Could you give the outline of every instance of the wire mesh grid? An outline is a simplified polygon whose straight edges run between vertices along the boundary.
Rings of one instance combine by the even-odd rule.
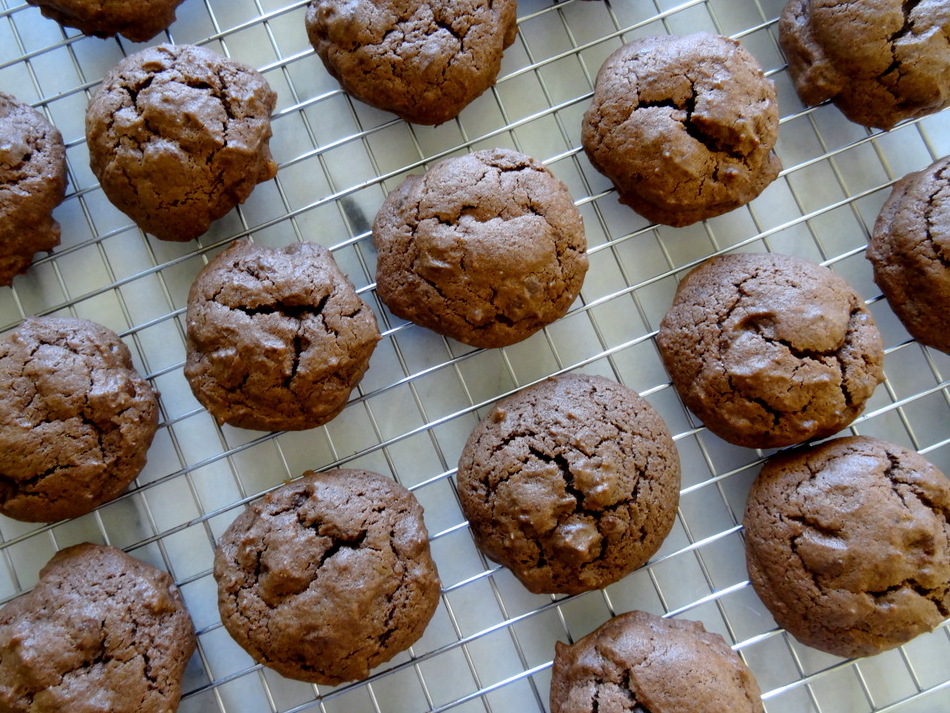
[[[103,41],[62,29],[19,0],[0,0],[0,89],[34,105],[56,124],[66,139],[70,188],[55,216],[63,226],[61,245],[0,293],[0,329],[10,330],[28,315],[59,314],[91,318],[121,333],[138,367],[161,392],[162,421],[144,471],[125,495],[79,519],[41,526],[0,518],[0,602],[32,588],[41,566],[57,549],[83,541],[110,543],[171,572],[182,591],[198,631],[199,648],[186,671],[181,711],[261,712],[546,711],[554,642],[578,639],[617,613],[635,609],[699,620],[735,646],[758,677],[768,712],[950,711],[950,632],[946,625],[893,651],[860,661],[843,660],[802,646],[776,626],[747,583],[740,524],[746,491],[766,453],[728,445],[704,429],[681,405],[658,358],[653,336],[680,276],[710,255],[739,250],[787,252],[825,263],[848,279],[868,302],[885,338],[886,379],[850,432],[882,437],[915,449],[950,474],[950,358],[911,341],[874,286],[864,251],[870,228],[895,179],[950,152],[950,116],[945,112],[881,134],[850,123],[832,106],[804,109],[796,97],[775,39],[782,0],[690,0],[686,2],[519,0],[518,39],[506,52],[497,84],[450,122],[438,127],[413,126],[350,99],[328,75],[307,42],[303,21],[307,0],[186,0],[168,33],[153,40],[200,43],[259,68],[279,95],[271,146],[280,172],[197,241],[174,245],[149,238],[109,204],[88,167],[83,118],[90,93],[115,61],[138,48],[121,39]],[[676,526],[652,562],[605,590],[572,597],[534,595],[476,551],[454,491],[454,465],[471,428],[495,400],[549,375],[572,370],[609,376],[640,392],[658,409],[673,431],[683,466],[683,489]],[[211,568],[215,540],[246,503],[306,470],[356,466],[389,474],[412,490],[422,503],[443,585],[440,607],[422,639],[361,683],[329,688],[291,681],[255,664],[220,625]],[[368,228],[387,191],[440,158],[495,146],[514,147],[543,161],[570,189],[585,219],[591,266],[581,296],[566,317],[521,344],[497,350],[475,350],[394,318],[375,298],[375,256]],[[608,54],[632,37],[701,30],[732,35],[756,57],[777,85],[782,119],[777,152],[786,166],[778,179],[748,207],[679,230],[651,224],[619,204],[609,182],[593,170],[580,148],[580,119],[590,100],[595,73]],[[343,413],[324,427],[298,433],[262,433],[218,426],[193,397],[183,376],[185,299],[192,279],[209,259],[239,236],[277,247],[302,239],[325,244],[375,311],[384,334],[365,379]]]

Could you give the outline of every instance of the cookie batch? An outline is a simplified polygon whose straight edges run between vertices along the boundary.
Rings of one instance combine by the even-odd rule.
[[[777,624],[803,644],[842,657],[873,656],[932,630],[950,616],[950,480],[919,453],[874,437],[844,435],[884,380],[884,341],[865,300],[832,268],[779,252],[732,253],[703,260],[682,277],[654,340],[681,404],[717,438],[764,454],[742,521],[748,581]],[[305,431],[331,423],[358,394],[381,336],[375,308],[472,349],[510,348],[559,322],[580,299],[590,263],[584,220],[566,183],[528,153],[496,146],[444,158],[393,184],[372,222],[377,304],[354,286],[328,248],[306,240],[276,248],[242,238],[209,255],[186,296],[184,374],[195,398],[219,425],[255,431]],[[490,405],[460,450],[452,482],[476,548],[534,594],[574,595],[607,587],[654,559],[676,523],[681,485],[680,457],[670,429],[650,401],[620,382],[579,368],[531,383]],[[389,474],[339,468],[305,474],[252,499],[219,536],[212,566],[221,625],[253,660],[290,679],[328,686],[363,680],[421,640],[443,594],[419,500]],[[722,215],[754,201],[781,173],[776,86],[739,40],[700,33],[635,37],[605,58],[579,126],[582,156],[611,183],[619,201],[649,222],[679,228]],[[85,122],[90,168],[110,202],[149,236],[174,243],[197,239],[279,171],[269,146],[277,94],[258,70],[202,46],[160,42],[123,58],[91,92]],[[121,495],[142,472],[160,420],[161,394],[137,372],[121,336],[88,319],[38,315],[0,339],[0,514],[23,521],[51,523],[83,515]],[[181,594],[169,574],[111,546],[83,544],[55,553],[31,591],[0,608],[0,710],[173,711],[197,640]],[[436,126],[453,120],[493,86],[517,33],[515,0],[310,1],[302,28],[326,70],[349,96],[410,123]],[[941,2],[789,0],[778,23],[779,41],[800,99],[806,106],[830,101],[852,122],[884,130],[950,105],[950,14]],[[708,710],[762,712],[761,690],[741,656],[697,622],[631,610],[552,653],[551,713],[623,710],[675,713],[700,698]],[[950,354],[950,168],[947,157],[896,182],[874,225],[867,251],[876,282],[899,320],[920,343]],[[61,240],[55,209],[65,199],[67,167],[62,135],[38,110],[0,93],[0,284],[9,285]],[[87,35],[145,42],[172,26],[180,0],[28,2],[50,19]]]

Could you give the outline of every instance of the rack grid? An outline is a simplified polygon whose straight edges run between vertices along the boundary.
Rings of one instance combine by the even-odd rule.
[[[869,230],[894,181],[950,152],[950,114],[945,112],[880,133],[850,123],[833,106],[803,107],[797,99],[776,39],[782,0],[613,0],[606,2],[519,0],[517,42],[506,51],[498,83],[452,121],[437,127],[414,126],[347,97],[308,45],[303,23],[308,0],[186,0],[169,30],[153,40],[201,44],[259,68],[279,95],[271,146],[280,171],[197,241],[166,244],[144,234],[108,202],[89,168],[83,128],[86,104],[102,77],[122,56],[141,48],[122,39],[99,40],[62,28],[19,0],[0,0],[0,89],[38,107],[64,134],[69,168],[68,197],[54,214],[62,225],[62,244],[0,292],[0,331],[8,331],[29,315],[57,314],[91,318],[118,332],[133,352],[136,367],[161,391],[162,420],[146,467],[127,493],[84,517],[43,526],[0,518],[0,604],[32,588],[40,568],[57,549],[86,540],[111,544],[169,571],[180,586],[198,631],[199,648],[186,670],[181,712],[260,713],[376,713],[546,711],[554,642],[576,640],[615,614],[634,609],[699,620],[738,649],[758,678],[768,713],[931,713],[950,710],[950,629],[947,624],[893,651],[863,660],[845,660],[804,647],[776,626],[747,583],[740,525],[746,492],[767,453],[729,445],[712,435],[682,406],[659,359],[653,337],[680,277],[711,255],[737,251],[781,251],[823,262],[848,280],[867,301],[884,335],[886,380],[848,432],[878,436],[913,448],[950,474],[950,357],[912,341],[880,295],[864,253]],[[506,571],[477,553],[454,491],[455,463],[471,429],[497,399],[548,376],[569,371],[608,375],[645,396],[670,425],[683,465],[683,489],[675,529],[650,563],[605,590],[569,597],[531,595]],[[255,664],[220,625],[211,570],[215,540],[247,503],[301,473],[341,466],[371,469],[390,475],[412,490],[423,506],[443,587],[439,609],[421,640],[361,682],[330,688],[291,681]],[[387,191],[442,158],[496,145],[515,148],[542,160],[569,187],[585,220],[591,265],[581,296],[565,317],[521,344],[494,350],[472,349],[396,318],[376,299],[370,224]],[[758,59],[778,88],[781,123],[777,152],[786,168],[748,207],[678,230],[649,223],[619,203],[610,183],[592,168],[580,146],[580,119],[590,101],[595,73],[609,53],[633,37],[703,30],[734,36]],[[185,301],[192,279],[208,260],[239,237],[275,247],[306,239],[326,245],[377,315],[383,335],[366,376],[343,413],[324,427],[303,432],[263,433],[218,426],[193,397],[183,375]]]

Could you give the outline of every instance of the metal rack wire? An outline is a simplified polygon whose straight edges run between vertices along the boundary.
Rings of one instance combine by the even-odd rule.
[[[302,22],[308,0],[187,0],[163,40],[203,44],[260,68],[279,95],[272,147],[280,172],[197,241],[169,245],[145,236],[108,202],[88,168],[83,124],[86,102],[103,75],[122,55],[138,49],[122,39],[103,41],[65,30],[19,0],[0,0],[0,89],[38,107],[62,130],[67,144],[70,189],[56,215],[63,227],[63,244],[0,293],[0,330],[9,330],[30,314],[68,314],[94,319],[121,333],[139,367],[162,393],[162,423],[143,473],[126,495],[77,520],[40,526],[0,518],[0,603],[32,588],[39,569],[56,549],[85,540],[114,544],[173,573],[198,628],[199,648],[186,673],[181,711],[251,712],[546,711],[553,642],[577,639],[616,613],[636,608],[699,620],[739,649],[758,677],[768,712],[950,711],[950,631],[946,625],[893,651],[860,661],[843,660],[806,648],[777,628],[746,582],[740,524],[746,491],[766,453],[728,445],[710,434],[680,405],[652,341],[679,277],[711,254],[740,250],[789,252],[823,262],[847,278],[868,301],[886,340],[886,380],[850,431],[883,437],[916,449],[950,474],[950,357],[913,342],[880,296],[863,253],[870,227],[894,180],[950,152],[950,116],[946,112],[881,133],[850,124],[834,107],[803,108],[795,96],[775,37],[782,0],[615,0],[599,2],[519,0],[519,38],[507,51],[497,84],[453,121],[439,127],[416,127],[350,99],[328,75],[308,44]],[[657,556],[645,567],[605,590],[574,597],[531,596],[509,573],[478,555],[457,504],[453,478],[456,459],[473,425],[495,400],[551,374],[572,370],[609,375],[646,396],[671,426],[683,464],[684,482],[677,524]],[[393,475],[422,502],[444,588],[438,612],[420,642],[362,682],[331,689],[290,681],[253,663],[219,625],[211,567],[214,543],[243,505],[305,470],[357,466]],[[394,318],[375,298],[370,223],[386,192],[440,158],[493,146],[511,146],[540,159],[568,185],[586,220],[591,266],[581,297],[566,317],[522,344],[498,350],[474,350]],[[590,101],[595,73],[608,53],[633,36],[704,30],[735,36],[761,63],[778,87],[782,120],[777,151],[786,166],[778,180],[750,205],[704,223],[678,230],[650,224],[619,204],[609,182],[592,169],[580,148],[580,117]],[[193,398],[182,374],[184,302],[192,279],[209,258],[239,236],[276,246],[307,239],[325,244],[377,313],[384,335],[358,393],[338,419],[303,433],[259,433],[217,426]]]

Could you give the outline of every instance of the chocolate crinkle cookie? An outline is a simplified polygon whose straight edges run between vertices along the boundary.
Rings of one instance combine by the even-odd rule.
[[[613,618],[570,646],[557,641],[551,679],[550,713],[593,713],[597,711],[615,713],[683,713],[694,710],[704,713],[760,713],[764,710],[759,687],[751,671],[738,654],[731,649],[720,635],[706,631],[701,622],[679,619],[665,619],[640,611],[633,611]]]
[[[431,554],[421,506],[407,489],[380,474],[359,470],[336,470],[323,473],[308,472],[300,479],[276,489],[238,516],[220,539],[214,563],[220,613],[225,628],[254,659],[287,677],[327,685],[367,678],[371,670],[417,642],[434,613],[440,598],[440,582]]]
[[[619,200],[652,221],[673,226],[683,226],[733,210],[758,196],[777,176],[782,164],[772,150],[778,135],[778,113],[775,88],[756,61],[736,40],[706,33],[683,36],[650,36],[634,40],[609,56],[598,72],[592,104],[582,118],[582,144],[592,165],[611,180],[619,194]]]
[[[579,293],[588,267],[583,220],[565,185],[535,159],[509,149],[483,150],[440,162],[421,176],[410,176],[384,200],[373,224],[373,237],[378,253],[376,275],[378,296],[394,314],[469,345],[486,348],[507,346],[525,339],[565,314]]]
[[[495,83],[504,49],[513,43],[516,35],[516,0],[455,0],[451,2],[426,0],[312,0],[306,15],[306,28],[310,41],[329,72],[349,94],[372,106],[392,112],[412,123],[435,125],[455,118],[463,108]]]
[[[39,7],[44,16],[66,26],[75,28],[86,35],[105,38],[120,34],[134,42],[145,42],[170,26],[176,18],[176,9],[184,0],[95,0],[27,0],[28,4]]]
[[[888,129],[901,120],[925,116],[939,111],[950,104],[950,5],[944,0],[789,0],[779,19],[779,42],[786,56],[795,88],[802,102],[811,107],[829,99],[852,121],[865,126]]]
[[[767,461],[749,493],[744,520],[747,563],[751,584],[778,624],[804,644],[842,657],[869,656],[900,645],[934,628],[950,616],[950,480],[923,457],[903,447],[870,437],[847,437],[778,454]]]
[[[489,557],[509,568],[528,590],[537,593],[577,593],[608,586],[646,562],[657,551],[674,523],[679,496],[680,470],[678,454],[665,423],[648,402],[634,392],[603,376],[562,375],[539,383],[498,402],[473,431],[460,457],[457,476],[460,501],[478,547]]]
[[[950,354],[950,156],[936,161],[924,170],[906,175],[895,184],[876,221],[866,254],[873,266],[875,281],[882,290],[891,308],[911,335],[924,344]]]
[[[178,708],[183,673],[196,645],[193,626],[178,588],[167,573],[112,547],[86,543],[58,551],[42,570],[36,588],[0,609],[0,709],[8,713],[34,713],[40,711],[68,711],[72,713],[170,713]]]
[[[135,371],[128,348],[113,331],[93,322],[71,318],[45,317],[27,319],[18,328],[0,340],[0,513],[19,520],[49,522],[82,515],[120,494],[145,466],[147,451],[157,430],[159,410],[156,390]]]
[[[86,115],[86,133],[92,170],[110,201],[144,230],[163,240],[186,241],[202,235],[218,219],[249,197],[257,183],[274,178],[277,168],[267,145],[271,136],[270,118],[277,98],[259,71],[198,46],[161,44],[126,57],[108,73],[91,100]]]
[[[829,436],[847,426],[861,413],[877,385],[883,381],[883,345],[879,331],[864,302],[846,281],[827,268],[802,258],[772,253],[743,253],[712,258],[691,271],[678,286],[672,305],[661,322],[656,341],[672,382],[687,407],[715,434],[733,444],[755,448],[777,448]]]
[[[260,430],[301,430],[320,426],[338,415],[367,369],[380,335],[374,313],[356,292],[327,249],[314,243],[298,243],[276,250],[241,240],[231,245],[200,271],[189,292],[187,314],[187,354],[184,373],[195,395],[219,423]]]
[[[66,153],[61,133],[31,106],[20,102],[14,97],[0,92],[0,285],[11,285],[13,277],[28,270],[35,253],[50,250],[60,243],[60,226],[52,216],[53,209],[64,200],[67,183]]]

